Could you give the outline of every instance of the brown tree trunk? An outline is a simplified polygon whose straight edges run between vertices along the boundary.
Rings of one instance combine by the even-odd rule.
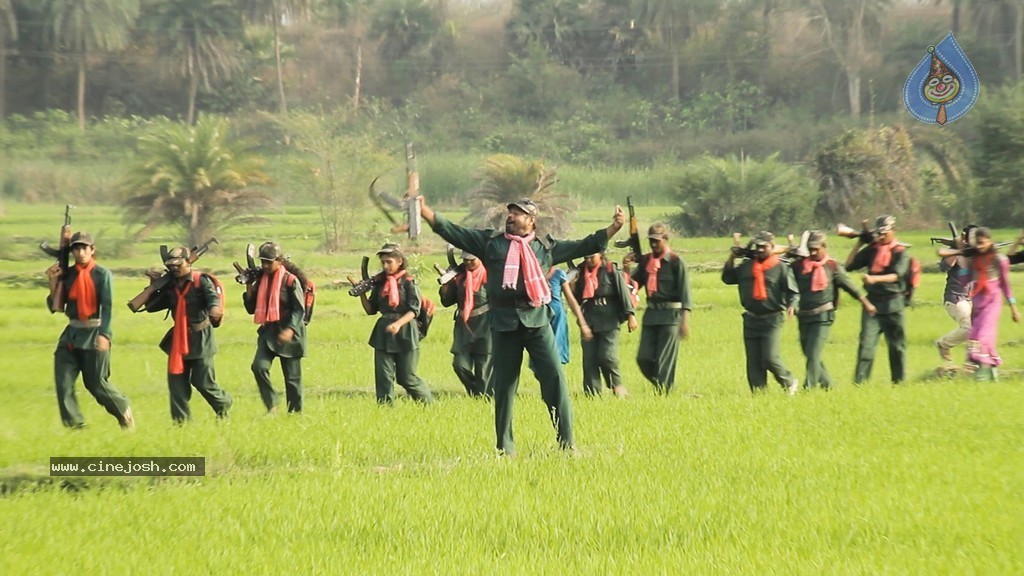
[[[78,80],[77,91],[77,97],[76,104],[79,128],[83,133],[85,129],[85,103],[86,81],[86,70],[85,53],[79,56],[77,79]]]
[[[360,104],[361,84],[362,62],[362,55],[361,38],[357,39],[356,56],[356,69],[354,86],[353,105],[353,110],[359,110]]]
[[[280,15],[277,6],[277,1],[272,2],[274,47],[277,78],[277,83],[280,114],[286,116],[288,113],[283,82],[283,74],[281,58],[279,31],[279,19]]]
[[[189,83],[188,90],[188,106],[186,118],[186,123],[190,126],[194,125],[195,117],[195,106],[198,89],[198,76],[194,64],[194,53],[190,46],[188,53],[188,79]]]

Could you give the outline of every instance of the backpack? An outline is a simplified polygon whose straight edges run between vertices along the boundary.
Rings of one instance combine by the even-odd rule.
[[[226,303],[224,289],[223,285],[219,279],[211,273],[207,272],[192,271],[193,288],[197,290],[200,288],[200,279],[205,276],[211,281],[219,298],[222,315],[226,310]],[[211,316],[210,321],[211,325],[215,328],[220,326],[223,320],[223,315],[216,322]]]
[[[915,290],[920,284],[922,269],[921,265],[918,259],[908,254],[906,255],[910,260],[904,276],[901,280],[904,284],[904,296],[906,305],[912,305],[912,300]],[[906,246],[901,246],[896,250],[899,252],[906,252]]]
[[[294,284],[296,277],[300,281],[304,296],[304,307],[303,324],[308,325],[311,320],[314,308],[316,297],[316,287],[314,283],[303,275],[301,276],[290,270],[290,273],[286,280],[287,285],[290,289]]]
[[[420,310],[415,319],[415,321],[419,330],[419,336],[421,340],[426,337],[434,316],[435,306],[431,300],[425,297],[421,297],[421,305]]]

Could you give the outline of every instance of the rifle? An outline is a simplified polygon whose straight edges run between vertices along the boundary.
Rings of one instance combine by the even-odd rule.
[[[931,237],[930,241],[932,245],[939,244],[955,249],[958,248],[958,241],[959,235],[953,222],[949,220],[948,224],[951,234],[951,238]]]
[[[738,257],[752,259],[756,259],[757,255],[757,250],[752,241],[749,241],[746,245],[742,245],[740,239],[742,235],[738,232],[732,234],[733,240],[733,246],[730,247],[732,254]],[[774,246],[773,254],[783,256],[779,259],[787,263],[791,262],[791,257],[789,253],[792,249],[792,246]]]
[[[257,249],[254,244],[247,244],[246,253],[247,267],[243,269],[237,261],[233,262],[234,267],[238,273],[235,278],[236,282],[243,285],[249,284],[255,281],[263,271],[255,262]]]
[[[361,270],[362,280],[356,282],[350,275],[347,280],[352,284],[352,288],[348,292],[350,296],[360,296],[371,290],[383,280],[383,272],[377,274],[371,277],[368,272],[369,261],[369,257],[363,256],[361,264]]]
[[[877,238],[876,232],[867,228],[867,220],[862,220],[862,229],[858,231],[844,224],[840,223],[837,226],[836,232],[838,236],[849,238],[858,238],[865,244],[872,244]]]
[[[805,230],[801,235],[799,244],[794,244],[794,234],[787,234],[788,246],[785,253],[785,257],[790,260],[795,261],[809,256],[809,251],[807,246],[810,234],[810,230]]]
[[[152,295],[162,290],[172,283],[175,278],[169,271],[165,271],[161,276],[152,279],[149,285],[140,293],[129,301],[127,304],[131,311],[137,313],[145,309],[146,303]],[[207,252],[211,244],[219,243],[215,237],[211,237],[208,241],[199,246],[194,246],[190,251],[187,260],[190,265],[197,261],[201,256]],[[160,248],[162,256],[166,262],[168,253],[167,246],[163,244]]]
[[[406,148],[406,191],[402,198],[398,199],[384,192],[375,191],[375,185],[379,178],[375,178],[371,183],[369,191],[370,197],[373,202],[385,215],[393,225],[392,232],[407,232],[410,239],[417,239],[422,229],[421,210],[421,200],[419,196],[419,178],[415,155],[412,148],[412,143],[407,143]],[[388,212],[388,206],[403,212],[405,222],[400,223]]]
[[[443,269],[435,263],[434,266],[435,270],[439,273],[438,284],[442,286],[450,282],[460,273],[465,270],[465,266],[457,263],[454,254],[454,247],[449,245],[446,252],[447,253],[448,267],[447,269]]]
[[[638,261],[642,255],[642,249],[638,229],[638,222],[635,213],[635,209],[632,200],[632,195],[627,195],[627,204],[629,215],[629,219],[630,235],[628,239],[615,242],[615,246],[620,248],[629,247],[631,251],[635,256]]]
[[[66,294],[66,279],[70,268],[69,261],[71,250],[70,241],[72,233],[70,211],[74,206],[66,204],[63,224],[60,233],[59,247],[55,250],[45,241],[41,242],[39,246],[45,253],[55,258],[60,268],[60,275],[51,294],[51,312],[60,312],[64,309]]]

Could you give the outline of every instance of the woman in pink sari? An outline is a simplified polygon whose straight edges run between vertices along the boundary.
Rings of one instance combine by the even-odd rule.
[[[968,360],[977,365],[975,379],[981,381],[997,380],[996,368],[1003,363],[996,349],[1000,316],[1003,296],[1009,304],[1014,322],[1019,322],[1021,317],[1009,283],[1009,262],[1007,257],[998,253],[989,229],[984,227],[975,229],[970,244],[977,251],[969,258],[969,265],[974,281],[974,287],[971,293],[973,307],[972,314],[972,324],[968,337]]]

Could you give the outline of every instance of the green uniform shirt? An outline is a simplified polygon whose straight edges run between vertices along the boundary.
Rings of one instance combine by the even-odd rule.
[[[786,310],[790,306],[798,306],[800,298],[798,288],[792,271],[789,266],[781,261],[777,264],[764,272],[767,297],[764,301],[754,299],[753,294],[754,280],[752,259],[745,259],[737,266],[724,268],[722,274],[722,281],[728,285],[737,285],[742,307],[747,311],[756,315],[765,315]]]
[[[265,342],[270,350],[277,355],[288,358],[299,358],[304,357],[306,330],[303,320],[304,314],[304,296],[300,280],[282,267],[278,271],[287,275],[281,283],[280,306],[280,321],[264,324],[258,328],[257,332],[261,341]],[[257,280],[257,289],[250,300],[245,291],[242,295],[244,308],[250,315],[255,313],[257,300],[267,296],[260,294],[258,287],[261,280]],[[280,332],[290,327],[294,333],[293,339],[283,344],[279,343],[277,337]]]
[[[890,264],[880,272],[868,272],[874,275],[882,275],[895,273],[898,277],[898,282],[892,283],[877,283],[865,287],[868,299],[876,308],[878,314],[887,314],[902,311],[906,306],[904,295],[906,289],[905,276],[908,270],[911,258],[904,248],[899,247],[891,251],[892,256]],[[874,245],[869,245],[856,254],[848,270],[852,272],[861,269],[869,270],[877,251]]]
[[[574,287],[574,294],[582,309],[586,322],[593,332],[606,332],[614,330],[630,316],[636,313],[623,274],[614,263],[605,262],[597,268],[598,285],[593,298],[583,299],[583,293],[587,268],[585,264],[578,267],[578,274]]]
[[[504,238],[503,233],[492,229],[471,229],[452,223],[436,212],[433,229],[436,233],[456,247],[481,257],[488,272],[487,287],[491,309],[490,318],[493,330],[504,332],[517,330],[520,323],[527,328],[538,328],[550,323],[548,306],[530,307],[528,301],[521,271],[515,289],[504,289],[501,285],[505,262],[511,241]],[[607,245],[608,239],[606,231],[601,229],[581,240],[556,240],[549,237],[543,242],[536,237],[530,244],[542,270],[546,271],[553,265],[603,251]]]
[[[111,316],[112,296],[112,275],[107,268],[96,264],[91,271],[91,275],[95,288],[97,311],[90,319],[99,318],[101,322],[99,328],[78,328],[68,325],[62,333],[59,340],[59,345],[88,350],[95,349],[95,339],[97,335],[102,335],[112,342]],[[78,320],[78,306],[75,300],[65,299],[64,314],[71,320]],[[70,266],[64,284],[66,293],[70,289],[79,273],[77,266]],[[48,309],[52,306],[52,300],[48,294],[46,301]]]
[[[467,322],[462,321],[462,304],[465,300],[466,291],[465,272],[460,272],[453,280],[443,285],[439,289],[440,303],[445,307],[456,305],[455,318],[455,325],[451,350],[453,353],[466,351],[472,346],[476,345],[474,352],[491,354],[491,346],[489,312],[485,312],[469,318]],[[487,284],[485,281],[474,295],[474,310],[478,310],[484,306],[488,305]]]
[[[193,327],[208,320],[210,310],[221,305],[220,297],[213,282],[208,277],[197,272],[192,272],[199,277],[199,286],[195,285],[194,276],[186,278],[191,285],[185,295],[187,321],[189,333],[189,353],[184,355],[184,359],[208,358],[215,355],[217,348],[213,333],[213,326],[208,324],[203,330],[193,331]],[[146,312],[154,312],[169,310],[173,320],[179,296],[176,287],[177,279],[163,289],[150,296],[145,305]],[[173,326],[165,335],[158,346],[166,353],[170,354],[173,330]]]
[[[819,291],[813,291],[811,287],[813,276],[813,270],[807,274],[803,274],[803,260],[798,260],[793,263],[792,267],[800,295],[799,304],[799,312],[803,313],[811,311],[835,301],[838,296],[837,290],[841,289],[845,291],[858,301],[862,295],[841,264],[831,258],[827,258],[823,263],[822,267],[825,271],[828,283],[826,287]],[[801,315],[801,319],[806,318],[815,318],[816,316]]]
[[[643,326],[662,325],[677,325],[681,322],[682,310],[691,310],[690,286],[685,264],[681,257],[673,252],[669,252],[663,258],[662,264],[657,273],[657,292],[647,294],[647,308],[643,317]],[[632,280],[642,287],[646,289],[647,277],[646,266],[652,254],[645,254],[632,272]],[[681,302],[681,308],[657,308],[650,305],[668,302]]]
[[[417,284],[406,275],[397,281],[399,296],[399,303],[393,307],[389,304],[389,299],[380,295],[384,286],[383,282],[374,287],[368,297],[372,312],[381,314],[372,330],[368,343],[375,349],[390,353],[406,352],[418,349],[420,340],[419,331],[415,318],[401,327],[395,335],[387,334],[386,327],[410,311],[415,315],[419,314],[421,306],[421,296]]]

